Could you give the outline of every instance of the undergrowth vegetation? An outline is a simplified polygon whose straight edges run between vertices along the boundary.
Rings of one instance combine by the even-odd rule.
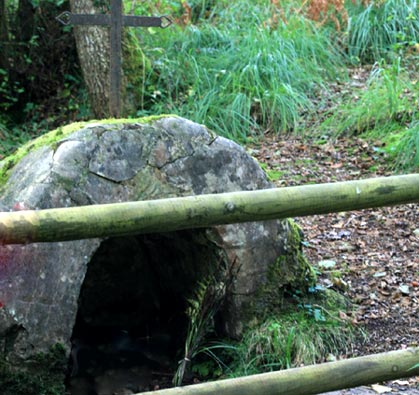
[[[416,0],[383,0],[379,1],[354,2],[349,8],[351,16],[348,21],[347,36],[347,52],[350,62],[355,62],[357,66],[370,71],[368,80],[365,86],[351,89],[351,93],[331,107],[326,120],[321,124],[320,131],[332,137],[358,135],[383,141],[390,159],[389,166],[400,171],[413,170],[419,166],[418,106],[419,102],[418,82],[416,77],[419,43],[419,10]]]
[[[136,115],[163,112],[176,113],[207,125],[218,133],[243,142],[250,136],[260,136],[262,132],[315,134],[327,132],[330,138],[359,134],[392,143],[386,148],[392,159],[391,165],[407,170],[419,165],[416,111],[417,104],[417,83],[415,75],[418,55],[419,13],[416,0],[316,0],[287,2],[278,0],[272,0],[268,3],[262,1],[248,2],[236,1],[226,6],[226,2],[191,1],[187,7],[177,9],[182,27],[174,35],[166,31],[143,36],[146,57],[155,61],[147,76],[145,100]],[[363,88],[352,88],[345,72],[355,67],[371,70],[368,82]],[[351,94],[331,99],[327,93],[330,82],[350,87]],[[329,99],[334,101],[324,124],[317,128],[323,119],[322,111]],[[311,124],[304,119],[315,119]]]
[[[64,348],[61,344],[57,344],[52,346],[48,353],[40,354],[36,355],[28,364],[27,362],[23,371],[17,371],[10,368],[5,360],[0,360],[0,390],[2,395],[61,395],[65,393],[64,381],[67,358]]]
[[[220,343],[208,346],[205,350],[216,362],[221,371],[228,377],[235,377],[308,365],[335,359],[347,351],[348,346],[353,342],[355,335],[354,329],[349,326],[342,325],[338,320],[328,318],[321,322],[303,312],[294,312],[270,318],[258,325],[248,330],[240,343],[235,344],[229,343]]]
[[[384,0],[379,1],[371,1],[366,7],[358,8],[358,12],[352,17],[348,27],[348,45],[349,55],[354,58],[362,60],[365,63],[373,63],[383,58],[391,59],[400,54],[404,54],[407,48],[415,48],[419,38],[419,11],[416,0]]]
[[[326,36],[321,34],[311,25],[296,17],[291,20],[292,29],[284,25],[274,30],[261,27],[262,20],[248,21],[246,30],[240,25],[233,25],[219,16],[216,26],[207,25],[200,28],[193,26],[184,29],[174,36],[166,33],[159,34],[164,50],[159,53],[159,58],[148,78],[147,86],[153,89],[149,98],[152,105],[136,114],[163,112],[173,112],[206,125],[217,132],[235,139],[244,140],[250,135],[261,130],[287,131],[296,129],[301,112],[313,111],[311,100],[325,80],[337,77],[342,64],[339,54],[331,49],[331,45]],[[146,55],[152,56],[151,51],[146,51]]]
[[[315,125],[321,121],[319,115],[327,105],[329,84],[348,84],[347,71],[354,67],[373,67],[367,89],[353,89],[353,94],[338,98],[328,113],[329,118],[320,130],[329,129],[332,136],[373,131],[381,137],[405,128],[404,146],[393,151],[415,150],[415,115],[416,82],[411,70],[417,59],[419,16],[416,0],[322,0],[218,1],[206,0],[139,2],[125,0],[124,12],[138,15],[155,14],[170,14],[176,24],[168,29],[129,29],[138,38],[129,45],[138,45],[138,67],[141,71],[129,88],[133,95],[128,116],[136,117],[149,114],[174,113],[206,125],[218,133],[242,142],[267,132],[277,133],[304,132],[309,135],[317,132]],[[35,28],[28,34],[9,25],[21,22],[12,2],[6,2],[10,16],[2,25],[9,26],[7,41],[15,43],[4,52],[9,59],[0,59],[0,146],[6,155],[28,139],[62,123],[90,118],[86,90],[81,82],[81,74],[78,69],[71,71],[64,63],[57,68],[58,73],[44,76],[39,69],[39,82],[51,77],[61,84],[44,84],[36,90],[37,79],[22,76],[20,69],[42,65],[46,58],[51,62],[50,53],[44,59],[39,46],[46,35],[62,37],[53,52],[70,51],[73,60],[75,49],[69,28],[51,24],[42,16],[56,14],[69,7],[66,0],[55,3],[48,0],[42,0],[31,6]],[[408,167],[417,155],[412,151],[401,160]],[[29,49],[25,54],[14,49],[21,45]],[[126,70],[136,70],[131,58]],[[49,85],[52,96],[44,94]],[[311,125],[305,119],[315,120]]]
[[[349,353],[355,338],[364,335],[353,326],[344,311],[350,311],[351,307],[343,297],[339,294],[316,285],[304,291],[294,290],[283,302],[281,313],[275,314],[275,312],[255,318],[249,324],[239,342],[225,341],[205,342],[205,338],[200,339],[203,344],[197,344],[193,358],[188,359],[191,364],[191,371],[203,378],[230,377],[235,377],[295,367],[334,360],[340,355]],[[202,304],[200,310],[209,311]]]
[[[416,81],[412,81],[406,69],[401,62],[401,58],[397,58],[390,64],[383,60],[374,64],[370,72],[369,78],[366,84],[366,88],[354,89],[352,96],[348,102],[344,102],[337,107],[331,109],[329,118],[322,125],[322,129],[336,135],[357,133],[361,134],[367,132],[375,137],[385,136],[405,126],[416,117],[416,107],[418,100]]]

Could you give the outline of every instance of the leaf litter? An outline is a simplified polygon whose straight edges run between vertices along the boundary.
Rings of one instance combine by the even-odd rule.
[[[297,219],[305,235],[304,250],[308,260],[324,274],[319,276],[319,283],[336,288],[358,306],[351,321],[365,329],[367,335],[354,345],[352,354],[340,356],[346,358],[395,350],[419,345],[419,204],[406,204],[397,206],[303,217]],[[266,135],[264,139],[249,146],[249,151],[262,165],[272,180],[278,187],[352,180],[392,175],[380,142],[374,142],[355,137],[332,140],[325,138],[300,138],[293,136],[286,139],[278,136]],[[419,394],[418,388],[419,377],[385,383],[384,387],[393,393]],[[380,386],[338,391],[330,394],[354,394],[364,395],[378,393],[377,389],[384,390]],[[329,279],[324,266],[333,266],[333,271],[337,271],[346,287],[340,287]]]

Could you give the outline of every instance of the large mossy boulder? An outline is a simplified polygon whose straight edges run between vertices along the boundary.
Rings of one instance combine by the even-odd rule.
[[[288,221],[273,220],[269,221],[217,226],[201,230],[170,232],[128,237],[0,246],[0,339],[2,356],[14,365],[40,352],[45,352],[59,342],[69,354],[71,347],[70,340],[77,330],[114,327],[146,335],[180,329],[186,322],[187,300],[193,296],[197,286],[211,276],[222,282],[229,282],[217,320],[219,329],[229,336],[238,337],[252,312],[248,306],[260,306],[265,302],[254,299],[266,294],[267,273],[275,273],[275,289],[302,284],[309,269],[300,255],[298,230]],[[238,144],[213,134],[206,127],[181,118],[168,116],[158,118],[73,125],[50,133],[28,144],[0,163],[0,206],[4,210],[40,209],[155,199],[202,194],[270,188],[270,184],[256,161]]]

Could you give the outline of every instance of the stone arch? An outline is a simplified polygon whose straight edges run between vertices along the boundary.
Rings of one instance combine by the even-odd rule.
[[[183,262],[178,255],[192,255],[199,261],[205,261],[208,257],[219,257],[223,268],[240,267],[220,313],[220,325],[227,335],[237,337],[241,333],[244,307],[266,280],[269,264],[281,262],[280,272],[285,274],[278,281],[278,288],[297,279],[306,268],[300,268],[295,260],[277,259],[290,253],[291,234],[287,222],[274,220],[212,227],[201,231],[189,231],[115,239],[97,239],[0,247],[0,340],[12,327],[16,330],[7,352],[10,361],[19,361],[41,351],[47,351],[52,344],[61,343],[70,351],[70,343],[77,316],[87,317],[88,313],[78,310],[93,308],[82,301],[94,299],[81,294],[101,271],[89,270],[101,260],[110,267],[118,257],[108,252],[112,249],[121,250],[120,256],[125,254],[123,246],[132,252],[123,259],[132,259],[137,265],[121,265],[120,270],[134,270],[135,275],[141,274],[141,265],[146,262],[158,265],[172,250],[176,267],[192,260],[190,256]],[[176,117],[162,117],[158,119],[125,122],[89,124],[72,133],[57,131],[43,139],[47,144],[30,143],[27,153],[11,170],[7,169],[8,181],[1,188],[0,206],[11,210],[18,208],[38,209],[173,197],[207,193],[216,193],[267,188],[272,187],[257,162],[247,154],[243,148],[231,141],[213,134],[204,126]],[[196,280],[207,271],[186,273],[185,283]],[[177,307],[182,308],[182,296],[180,292],[174,298]],[[4,174],[11,162],[0,162],[0,172]],[[209,262],[195,262],[197,269],[207,268]],[[105,290],[92,287],[89,292],[104,295]],[[151,251],[158,256],[152,259],[143,257]],[[134,292],[134,285],[129,285],[129,291]],[[132,280],[122,276],[124,281]]]
[[[79,330],[98,331],[107,327],[113,331],[122,330],[132,333],[137,337],[151,337],[155,334],[172,333],[179,335],[179,339],[183,339],[187,325],[185,312],[188,306],[188,298],[193,298],[197,283],[206,279],[211,275],[219,274],[221,269],[225,264],[222,250],[209,241],[205,230],[197,230],[112,238],[103,241],[91,259],[80,292],[78,303],[78,314],[73,334]]]

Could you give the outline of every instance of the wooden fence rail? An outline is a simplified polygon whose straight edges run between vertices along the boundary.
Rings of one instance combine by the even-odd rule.
[[[184,229],[199,228],[230,223],[267,220],[353,210],[408,203],[419,202],[419,173],[401,176],[383,177],[363,180],[248,191],[214,194],[156,200],[40,210],[29,210],[0,213],[0,242],[4,244],[17,244],[35,242],[48,242],[101,237],[121,236],[133,234],[174,231]]]
[[[419,375],[419,347],[409,349],[378,354],[321,364],[243,377],[168,389],[138,394],[135,395],[151,394],[156,395],[311,395],[341,389],[348,388],[411,376]]]

